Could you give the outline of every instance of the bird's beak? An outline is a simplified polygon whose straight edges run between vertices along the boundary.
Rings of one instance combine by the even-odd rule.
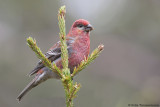
[[[93,28],[91,24],[89,24],[85,27],[85,31],[88,32],[92,30],[93,30]]]

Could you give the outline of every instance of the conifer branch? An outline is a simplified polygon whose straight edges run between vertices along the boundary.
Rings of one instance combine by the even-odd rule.
[[[59,32],[61,47],[61,53],[62,65],[63,67],[62,72],[64,75],[62,79],[61,78],[62,82],[63,86],[64,86],[66,97],[66,106],[69,107],[73,107],[73,98],[71,94],[73,94],[70,92],[72,92],[74,85],[73,86],[73,81],[71,77],[69,68],[68,67],[68,53],[66,41],[65,23],[65,19],[64,19],[66,11],[65,6],[62,6],[59,10],[58,15],[58,19],[59,23],[57,24],[59,24],[60,34]]]
[[[65,26],[65,19],[64,19],[66,11],[65,6],[62,6],[59,10],[58,14],[58,18],[59,24],[58,22],[60,31],[59,35],[60,35],[61,49],[61,54],[63,69],[69,68],[68,67],[68,53],[66,41],[66,37]]]

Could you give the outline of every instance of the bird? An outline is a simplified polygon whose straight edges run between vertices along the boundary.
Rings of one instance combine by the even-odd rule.
[[[93,29],[92,25],[86,20],[82,19],[77,19],[72,25],[70,29],[68,34],[66,36],[66,41],[68,53],[68,59],[69,63],[68,66],[70,70],[70,73],[73,73],[74,68],[78,66],[81,62],[83,60],[88,57],[88,56],[90,52],[90,31],[94,30]],[[33,88],[40,84],[41,83],[51,78],[53,78],[60,79],[59,75],[58,75],[54,72],[53,72],[47,67],[45,67],[41,60],[40,60],[35,67],[29,74],[29,76],[35,75],[35,76],[31,82],[26,86],[18,96],[17,99],[19,102],[23,97],[23,96]],[[62,65],[61,54],[61,50],[60,41],[59,41],[48,50],[48,52],[46,52],[45,57],[49,59],[50,61],[55,63],[59,68],[63,68]]]

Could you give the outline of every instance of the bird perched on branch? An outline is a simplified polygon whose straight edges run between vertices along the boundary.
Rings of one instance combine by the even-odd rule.
[[[71,27],[71,28],[69,32],[67,36],[66,34],[66,41],[68,52],[68,57],[69,63],[68,67],[70,68],[71,73],[73,72],[74,68],[75,67],[79,65],[82,60],[84,60],[85,56],[87,58],[89,54],[90,50],[90,31],[94,29],[93,28],[89,22],[83,19],[78,19],[80,20],[76,20]],[[49,68],[45,67],[41,61],[37,63],[37,65],[29,74],[30,76],[34,74],[35,74],[35,76],[33,80],[24,88],[17,98],[18,101],[20,101],[25,94],[30,90],[44,81],[51,78],[59,78],[59,77],[56,73],[51,71]],[[50,49],[45,55],[50,61],[55,63],[58,67],[62,68],[61,59],[61,51],[60,42],[57,42],[57,43],[50,48]]]

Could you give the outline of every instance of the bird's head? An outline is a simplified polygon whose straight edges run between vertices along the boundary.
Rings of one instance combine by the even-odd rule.
[[[93,28],[92,25],[87,20],[84,20],[84,19],[79,19],[79,20],[77,20],[73,24],[71,28],[70,33],[77,35],[77,34],[84,34],[84,33],[89,33],[91,30],[93,30]],[[76,33],[76,34],[75,34]]]

